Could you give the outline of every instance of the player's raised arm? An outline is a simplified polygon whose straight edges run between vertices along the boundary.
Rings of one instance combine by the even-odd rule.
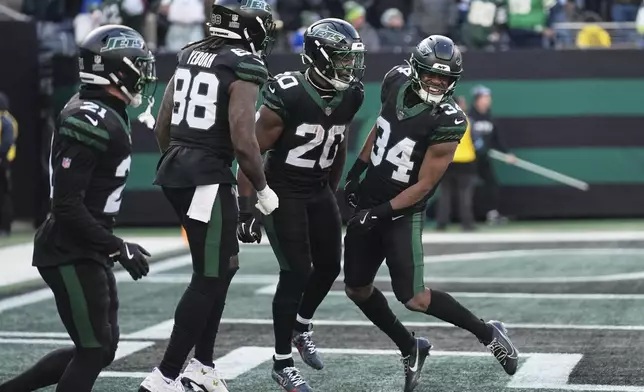
[[[159,110],[154,130],[155,135],[161,152],[165,152],[168,148],[170,144],[170,136],[172,112],[174,107],[174,84],[175,77],[173,75],[166,87],[160,109]]]
[[[406,189],[389,202],[393,210],[401,210],[414,205],[426,197],[429,192],[435,187],[452,161],[455,152],[458,145],[458,141],[432,145],[426,151],[419,173],[418,182]]]

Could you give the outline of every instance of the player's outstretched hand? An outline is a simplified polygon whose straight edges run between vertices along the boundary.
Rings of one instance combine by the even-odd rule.
[[[258,203],[255,206],[262,214],[267,215],[271,214],[273,211],[279,207],[279,199],[276,193],[267,185],[263,190],[257,192]]]
[[[141,246],[135,243],[122,242],[119,252],[116,256],[116,260],[121,263],[135,281],[147,275],[149,271],[149,265],[146,256],[149,257],[151,256],[149,252]]]
[[[352,208],[357,208],[358,199],[357,194],[359,187],[360,183],[359,182],[359,178],[355,179],[347,179],[344,188],[345,199],[348,205]]]
[[[239,220],[237,226],[237,236],[238,240],[244,243],[250,243],[257,242],[258,244],[261,242],[262,234],[259,223],[253,215],[252,213],[239,213]]]

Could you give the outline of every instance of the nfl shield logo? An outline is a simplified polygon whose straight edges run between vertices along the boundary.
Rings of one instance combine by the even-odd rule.
[[[64,169],[68,169],[71,165],[71,162],[72,160],[73,159],[64,157],[61,165]]]
[[[326,108],[325,109],[325,113],[328,117],[332,112],[332,108],[328,107]]]

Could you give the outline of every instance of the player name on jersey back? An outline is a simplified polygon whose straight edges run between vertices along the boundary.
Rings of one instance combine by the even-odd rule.
[[[214,61],[217,54],[211,53],[195,50],[190,54],[186,63],[188,65],[193,65],[205,68],[210,68]]]

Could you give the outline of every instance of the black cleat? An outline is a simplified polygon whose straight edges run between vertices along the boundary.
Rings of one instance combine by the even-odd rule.
[[[424,338],[415,338],[416,343],[409,356],[401,358],[404,366],[405,378],[405,383],[404,392],[412,392],[417,385],[420,378],[422,368],[427,357],[429,356],[432,346],[428,340]]]
[[[507,335],[507,330],[502,322],[493,320],[486,323],[488,325],[492,328],[493,335],[493,339],[487,346],[487,347],[509,375],[514,375],[516,372],[518,364],[518,351]]]

